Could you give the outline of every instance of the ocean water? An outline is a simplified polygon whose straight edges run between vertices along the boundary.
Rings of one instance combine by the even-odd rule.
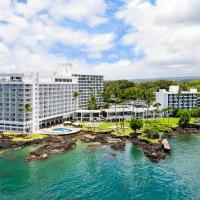
[[[0,159],[0,200],[137,200],[141,200],[145,199],[150,200],[200,200],[200,136],[183,136],[175,138],[169,140],[173,150],[166,160],[159,163],[153,163],[146,158],[140,151],[129,143],[127,144],[125,153],[115,152],[117,156],[113,157],[109,154],[113,151],[109,148],[105,148],[97,151],[89,152],[86,149],[88,144],[78,144],[77,148],[64,154],[51,156],[48,160],[32,162],[28,163],[24,158],[32,148],[30,147],[15,151],[9,151],[6,157]]]

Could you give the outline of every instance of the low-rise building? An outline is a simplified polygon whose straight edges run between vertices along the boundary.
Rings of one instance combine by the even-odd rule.
[[[160,103],[161,104],[160,109],[166,108],[169,107],[177,109],[192,109],[196,107],[197,107],[197,101],[198,93],[197,89],[191,89],[188,91],[180,91],[179,86],[170,86],[168,91],[164,89],[160,89],[159,92],[156,92],[156,102]]]
[[[139,107],[141,108],[130,106],[119,106],[115,108],[104,109],[100,110],[79,110],[75,111],[75,115],[74,113],[75,120],[81,121],[99,121],[103,120],[112,122],[115,121],[122,121],[128,119],[132,117],[146,118],[148,112],[148,117],[154,117],[156,108],[152,107],[152,105],[149,109],[146,107]]]

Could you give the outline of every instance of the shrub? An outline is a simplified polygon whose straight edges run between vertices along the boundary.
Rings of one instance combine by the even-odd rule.
[[[161,120],[149,120],[148,122],[147,120],[146,126],[144,132],[149,138],[160,138],[158,137],[164,133],[164,132],[168,132],[172,131],[172,129],[170,125],[164,123],[163,124]]]
[[[141,118],[132,118],[130,122],[130,125],[131,129],[135,131],[136,134],[137,130],[142,128],[143,126],[143,122]]]
[[[188,126],[191,119],[191,115],[189,111],[185,110],[186,111],[182,111],[180,114],[180,116],[179,125],[184,128]]]

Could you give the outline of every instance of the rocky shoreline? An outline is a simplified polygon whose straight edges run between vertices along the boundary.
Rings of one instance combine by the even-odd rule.
[[[40,144],[45,142],[47,138],[40,139],[36,139],[31,141],[16,141],[14,140],[10,137],[6,135],[0,134],[0,149],[10,148],[14,148],[15,149],[24,147],[30,145],[35,145]],[[26,138],[27,136],[23,134],[19,135],[17,136],[19,137]]]
[[[75,148],[77,140],[79,140],[82,142],[87,143],[90,150],[96,148],[96,146],[92,146],[89,143],[98,143],[98,149],[100,146],[108,146],[115,151],[121,151],[121,152],[125,151],[126,141],[130,141],[133,145],[140,149],[144,154],[147,157],[154,162],[158,162],[165,159],[169,151],[164,148],[162,142],[153,143],[143,139],[139,139],[136,135],[131,137],[125,136],[118,136],[114,135],[110,132],[100,133],[88,132],[82,131],[81,133],[73,135],[60,136],[52,135],[42,139],[37,139],[30,141],[14,141],[8,136],[0,134],[0,150],[4,150],[4,149],[8,148],[12,148],[17,149],[30,145],[36,146],[39,145],[41,146],[28,154],[26,158],[27,161],[43,160],[48,158],[51,154],[59,154],[64,153],[70,150]],[[200,133],[200,127],[195,127],[194,125],[184,129],[180,128],[176,128],[171,132],[165,134],[165,138],[181,135],[187,135],[196,134]],[[0,157],[3,157],[5,155],[2,151]],[[26,135],[20,135],[18,136],[26,138]]]
[[[192,126],[184,128],[184,129],[180,127],[173,129],[173,131],[166,133],[165,132],[165,137],[169,137],[182,135],[186,135],[199,134],[200,132],[200,126],[195,125],[195,127],[193,124]]]
[[[151,161],[156,162],[158,162],[165,159],[168,152],[165,149],[162,143],[161,142],[155,143],[148,142],[147,140],[140,139],[136,138],[132,138],[131,141],[131,143],[142,151],[146,157],[148,157]]]
[[[158,162],[165,159],[168,153],[169,155],[170,151],[169,149],[165,149],[164,144],[163,146],[162,142],[152,143],[146,140],[140,139],[136,137],[131,139],[132,144],[139,148],[144,154],[146,156],[152,161],[154,162]],[[176,128],[173,129],[173,131],[165,133],[164,136],[166,139],[174,136],[189,135],[196,134],[200,134],[200,127],[199,125],[191,124],[188,127],[184,128],[184,129],[180,127]]]
[[[62,136],[60,137],[50,137],[49,136],[48,141],[46,144],[39,148],[34,151],[30,152],[28,156],[25,158],[29,161],[41,160],[45,159],[49,157],[49,155],[53,154],[57,154],[66,152],[76,147],[76,139],[70,139],[66,137],[62,137]]]

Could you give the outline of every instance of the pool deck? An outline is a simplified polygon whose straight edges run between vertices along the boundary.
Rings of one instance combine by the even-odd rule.
[[[43,134],[52,135],[69,135],[78,133],[82,130],[79,128],[75,128],[67,126],[61,125],[55,125],[57,126],[53,126],[49,128],[40,129],[39,133]],[[71,129],[72,131],[67,133],[63,133],[58,131],[57,132],[52,130],[56,128],[62,128]]]

